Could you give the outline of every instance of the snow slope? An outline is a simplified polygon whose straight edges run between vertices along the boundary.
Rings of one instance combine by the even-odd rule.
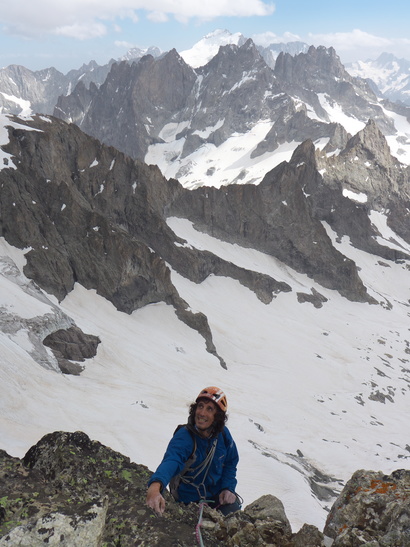
[[[283,161],[289,161],[294,151],[301,142],[284,143],[277,148],[274,154],[268,152],[255,158],[251,158],[251,153],[265,136],[273,124],[268,120],[262,120],[244,134],[235,133],[218,147],[213,144],[204,144],[194,152],[184,159],[169,160],[182,152],[184,138],[176,139],[176,135],[181,131],[181,124],[167,124],[159,135],[166,142],[150,146],[144,161],[148,164],[157,164],[165,178],[177,178],[184,187],[191,189],[204,185],[218,187],[233,183],[260,183],[267,172]]]
[[[30,289],[21,271],[25,262],[24,254],[0,240],[0,300],[2,323],[0,338],[0,428],[1,448],[20,458],[42,435],[56,430],[81,431],[153,470],[158,465],[176,425],[185,422],[189,405],[203,387],[216,384],[227,392],[229,407],[229,425],[239,448],[238,490],[246,505],[267,492],[281,499],[295,532],[305,521],[322,529],[333,498],[320,502],[312,492],[309,482],[316,469],[334,479],[327,486],[339,488],[359,467],[387,472],[408,466],[407,421],[410,394],[409,265],[380,262],[379,258],[356,250],[345,240],[334,244],[361,266],[360,275],[381,305],[355,304],[320,286],[271,257],[255,251],[228,244],[196,231],[188,221],[171,218],[168,225],[192,246],[211,251],[239,265],[264,272],[291,285],[292,292],[279,294],[268,306],[259,301],[255,294],[232,279],[211,276],[198,286],[172,271],[172,281],[193,310],[207,314],[218,352],[227,362],[227,371],[205,350],[204,339],[177,319],[173,308],[162,303],[148,306],[129,315],[120,312],[100,296],[77,285],[60,305],[53,298]],[[33,360],[35,350],[27,325],[57,308],[68,315],[87,333],[98,335],[101,340],[96,357],[88,361],[81,376],[70,376],[42,367]],[[312,286],[329,300],[319,309],[297,300],[297,292],[310,293]],[[383,216],[373,217],[387,243],[391,234],[384,229]]]
[[[147,164],[158,165],[165,178],[177,178],[184,187],[191,189],[205,185],[219,188],[228,184],[260,183],[265,174],[283,161],[289,161],[294,151],[300,143],[295,141],[282,143],[274,152],[267,152],[252,159],[251,154],[272,128],[274,122],[269,119],[258,120],[246,133],[234,133],[217,147],[211,143],[206,143],[187,156],[181,156],[186,138],[179,136],[189,123],[167,123],[158,135],[163,142],[150,145],[144,160]],[[396,132],[386,137],[392,155],[405,165],[410,165],[410,124],[406,117],[388,110],[379,103],[385,115],[392,119]],[[342,106],[323,93],[318,95],[319,102],[326,112],[328,121],[341,124],[350,135],[354,135],[365,127],[366,123],[344,112]],[[223,125],[224,120],[220,120],[216,126],[212,126],[201,132],[201,137],[206,138],[219,127]],[[315,120],[320,119],[309,104],[305,103],[308,116]],[[314,143],[317,148],[323,148],[329,139],[320,139]],[[301,100],[293,97],[295,105],[301,105]]]

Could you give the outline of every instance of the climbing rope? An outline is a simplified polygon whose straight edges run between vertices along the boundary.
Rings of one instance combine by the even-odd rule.
[[[204,547],[204,545],[200,528],[201,528],[203,516],[203,512],[204,506],[206,503],[205,499],[199,503],[199,517],[198,522],[195,529],[196,536],[198,544],[202,547]]]
[[[197,490],[200,498],[199,505],[199,518],[195,530],[197,541],[200,547],[205,547],[203,541],[201,531],[204,507],[207,503],[205,481],[211,466],[215,452],[217,443],[217,437],[213,442],[212,446],[203,462],[193,470],[193,474],[186,476],[181,476],[181,482],[194,486]],[[203,473],[202,482],[196,486],[195,481],[202,472]]]
[[[207,500],[205,499],[201,499],[199,503],[199,517],[198,522],[195,528],[195,530],[197,541],[200,546],[201,547],[205,547],[203,541],[200,529],[202,525],[203,515],[204,506],[208,504]],[[237,494],[234,495],[236,495],[236,499],[240,506],[241,507],[243,503],[243,501],[242,497]],[[214,507],[214,509],[218,509],[221,505],[222,504],[218,504],[218,505]]]

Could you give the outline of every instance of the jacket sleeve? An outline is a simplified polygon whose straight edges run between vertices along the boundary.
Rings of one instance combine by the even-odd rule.
[[[223,434],[225,437],[225,443],[227,452],[224,464],[223,471],[220,484],[220,491],[227,489],[234,493],[236,488],[237,482],[236,476],[238,461],[239,463],[239,456],[237,448],[235,442],[226,426]]]
[[[184,427],[178,430],[171,439],[161,462],[157,469],[148,482],[148,486],[154,482],[161,482],[163,489],[168,485],[172,477],[176,475],[181,471],[192,452],[193,448],[193,440],[188,430]]]

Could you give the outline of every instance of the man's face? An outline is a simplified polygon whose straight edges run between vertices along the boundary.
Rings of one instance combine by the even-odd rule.
[[[211,427],[214,422],[217,411],[216,405],[210,400],[203,399],[199,400],[195,414],[195,424],[198,429],[202,432],[204,432]]]

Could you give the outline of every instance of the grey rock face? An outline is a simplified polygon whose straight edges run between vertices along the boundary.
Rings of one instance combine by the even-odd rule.
[[[3,111],[8,113],[28,115],[32,111],[44,113],[49,113],[53,111],[50,108],[50,103],[55,103],[64,86],[64,76],[55,69],[49,69],[40,73],[33,72],[22,66],[16,65],[11,65],[0,70],[0,105]],[[45,78],[48,74],[49,78]]]
[[[58,118],[74,121],[87,133],[112,146],[134,158],[143,159],[149,145],[158,140],[158,133],[162,128],[176,113],[184,108],[193,87],[196,77],[194,70],[185,63],[174,49],[164,56],[156,60],[150,55],[145,56],[137,63],[130,64],[124,61],[113,65],[103,85],[98,89],[94,86],[87,92],[82,85],[78,86],[70,97],[60,97],[54,113]]]
[[[272,69],[251,40],[247,40],[243,45],[224,45],[209,63],[195,70],[188,66],[174,50],[156,59],[148,55],[131,66],[124,62],[113,66],[104,85],[87,89],[80,84],[69,96],[60,97],[54,114],[62,119],[76,123],[89,134],[137,159],[144,160],[150,145],[166,142],[175,144],[164,152],[163,162],[173,168],[176,178],[188,177],[196,158],[191,156],[204,146],[217,148],[234,136],[246,134],[263,120],[267,123],[267,133],[245,153],[253,159],[275,150],[282,144],[309,140],[328,139],[327,152],[339,150],[345,147],[350,136],[339,123],[331,123],[322,101],[342,109],[343,113],[363,122],[373,119],[385,135],[394,134],[396,130],[377,102],[376,96],[366,81],[351,76],[345,69],[333,48],[311,47],[294,55],[281,51]],[[213,164],[190,183],[192,188],[203,185],[219,166]],[[252,173],[245,168],[226,183],[255,182]]]
[[[306,142],[298,148],[289,164],[283,163],[266,175],[261,185],[231,185],[221,189],[203,187],[189,192],[180,193],[169,208],[169,212],[190,219],[203,231],[224,240],[254,248],[278,258],[298,271],[302,271],[326,287],[335,288],[348,298],[360,301],[371,301],[358,275],[354,263],[336,251],[319,220],[312,214],[312,210],[304,191],[306,184],[319,185],[321,178],[316,168],[313,144]]]
[[[185,138],[180,155],[182,159],[207,142],[218,146],[234,132],[243,132],[262,117],[269,117],[274,104],[271,97],[280,92],[272,72],[257,50],[252,41],[248,41],[240,47],[231,45],[221,47],[218,54],[205,66],[193,71],[174,50],[157,59],[148,55],[132,66],[122,63],[113,66],[105,82],[98,90],[94,89],[85,100],[83,86],[76,88],[71,96],[60,97],[54,114],[60,118],[73,121],[89,134],[137,159],[144,159],[149,145],[158,142],[160,132],[168,123],[179,124],[184,128],[177,138]]]
[[[405,250],[401,252],[399,242],[396,250],[378,243],[376,239],[379,234],[370,221],[369,214],[371,210],[383,212],[387,217],[387,223],[404,241],[409,241],[409,214],[408,209],[410,196],[409,177],[410,171],[392,157],[385,138],[374,121],[370,120],[364,129],[350,139],[341,154],[329,157],[317,153],[318,168],[323,171],[323,183],[316,185],[308,184],[307,190],[311,195],[316,214],[328,222],[338,234],[348,235],[356,246],[390,260],[400,260],[408,256]],[[344,195],[345,190],[350,192],[350,199]]]
[[[19,169],[2,170],[2,234],[11,244],[21,248],[30,247],[24,272],[30,278],[34,279],[42,289],[62,300],[77,281],[87,288],[92,288],[112,302],[117,308],[128,313],[151,302],[164,301],[174,306],[182,318],[192,326],[197,326],[204,337],[210,350],[215,351],[206,318],[200,318],[188,310],[188,304],[181,299],[170,280],[170,272],[162,258],[151,249],[163,246],[162,240],[173,246],[174,236],[159,213],[154,198],[147,200],[147,193],[154,195],[155,182],[165,184],[157,169],[140,165],[91,139],[74,126],[68,126],[62,122],[52,124],[37,117],[36,124],[45,131],[16,130],[9,145],[11,153],[19,158]],[[148,193],[146,184],[148,179],[152,184]]]
[[[212,273],[219,275],[230,275],[254,291],[262,301],[269,302],[279,290],[289,290],[288,286],[256,272],[246,271],[209,253],[183,247],[175,243],[181,243],[166,223],[165,210],[177,194],[184,191],[176,181],[167,182],[156,168],[138,163],[82,133],[77,127],[57,120],[49,121],[40,117],[34,120],[22,122],[22,126],[10,130],[10,142],[7,148],[18,164],[18,169],[3,169],[0,174],[3,184],[0,190],[2,213],[1,233],[9,243],[20,248],[30,247],[24,272],[27,277],[34,279],[41,288],[61,300],[69,293],[77,282],[110,300],[120,310],[129,313],[149,303],[162,301],[174,306],[179,318],[203,335],[209,352],[217,355],[206,317],[189,311],[189,305],[181,299],[171,281],[167,261],[179,272],[198,283]],[[218,357],[224,367],[223,359]]]

